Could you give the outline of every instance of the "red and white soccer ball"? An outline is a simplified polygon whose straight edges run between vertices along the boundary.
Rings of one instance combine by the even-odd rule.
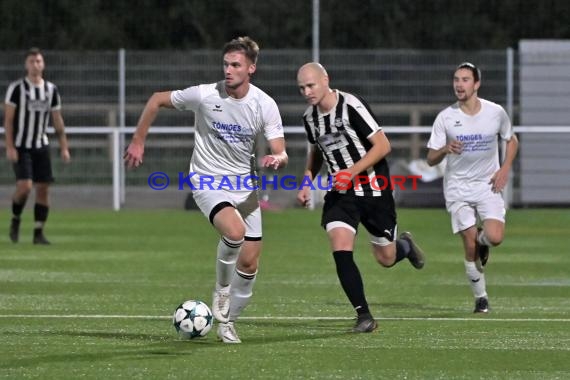
[[[204,336],[211,330],[213,323],[213,317],[210,308],[203,302],[196,300],[188,300],[178,306],[173,315],[173,325],[180,336],[187,339],[191,339]]]

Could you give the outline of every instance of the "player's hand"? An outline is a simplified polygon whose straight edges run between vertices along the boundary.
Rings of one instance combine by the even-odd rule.
[[[127,148],[123,157],[126,164],[128,168],[138,168],[143,162],[144,149],[144,145],[139,143],[131,142]]]
[[[9,161],[13,163],[19,162],[18,161],[19,158],[17,149],[14,147],[7,147],[6,150],[6,156],[8,160]]]
[[[70,154],[68,149],[62,149],[61,152],[61,158],[64,163],[69,163],[71,160]]]
[[[296,198],[299,203],[306,208],[308,208],[311,200],[310,187],[303,187],[298,193]]]
[[[345,169],[331,174],[332,178],[332,188],[337,191],[350,189],[352,186],[352,180],[355,176],[350,169]]]
[[[508,177],[509,175],[508,170],[500,169],[492,176],[492,177],[489,183],[492,185],[492,191],[495,193],[499,193],[503,190],[506,185],[508,181]]]
[[[267,155],[262,158],[261,162],[261,166],[275,169],[275,170],[279,168],[281,164],[281,160],[277,157],[274,155]]]
[[[463,150],[463,143],[457,140],[453,140],[451,143],[446,146],[446,153],[449,154],[461,154]]]

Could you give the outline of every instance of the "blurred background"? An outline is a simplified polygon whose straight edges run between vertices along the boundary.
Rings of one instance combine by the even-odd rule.
[[[147,141],[144,167],[126,172],[120,159],[147,98],[155,91],[172,90],[223,79],[220,50],[227,40],[247,34],[259,43],[261,52],[253,82],[277,100],[285,127],[290,164],[280,175],[302,176],[307,146],[300,118],[306,106],[296,87],[296,71],[301,64],[315,59],[327,67],[332,87],[358,94],[368,101],[394,147],[389,160],[393,174],[419,174],[424,176],[417,190],[395,191],[400,206],[442,207],[441,171],[425,168],[426,143],[436,114],[455,100],[452,89],[452,70],[462,61],[470,61],[482,69],[481,97],[503,105],[511,117],[521,143],[507,197],[512,207],[570,206],[570,52],[570,5],[567,1],[477,0],[467,1],[355,0],[231,1],[223,0],[201,1],[125,1],[3,0],[0,4],[0,88],[4,94],[9,83],[24,75],[24,52],[33,45],[43,50],[46,63],[45,78],[57,84],[63,100],[63,114],[71,147],[72,163],[66,166],[58,159],[56,137],[51,139],[56,181],[51,198],[55,207],[86,208],[193,208],[186,189],[178,190],[178,173],[186,171],[193,147],[193,113],[162,110]],[[0,206],[8,208],[14,184],[12,168],[5,158],[3,137],[0,143]],[[295,207],[295,191],[263,190],[264,208]],[[158,170],[171,177],[171,185],[164,191],[151,190],[147,182],[148,176]],[[266,148],[261,140],[257,152],[262,155]]]

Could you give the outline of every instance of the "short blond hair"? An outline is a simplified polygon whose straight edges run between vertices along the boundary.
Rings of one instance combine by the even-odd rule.
[[[259,53],[259,46],[254,40],[247,36],[238,37],[230,41],[225,44],[222,51],[222,55],[225,55],[227,53],[237,51],[243,52],[248,59],[254,64],[256,64]]]

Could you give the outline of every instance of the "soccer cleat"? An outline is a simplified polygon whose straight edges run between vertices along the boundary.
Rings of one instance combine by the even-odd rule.
[[[366,313],[358,316],[355,325],[352,330],[353,332],[360,333],[368,333],[374,331],[378,327],[377,323],[370,313]]]
[[[212,313],[216,319],[220,322],[225,323],[229,322],[230,296],[230,286],[228,286],[215,290],[213,294],[212,309]]]
[[[226,323],[219,323],[217,331],[218,338],[224,343],[235,344],[241,343],[241,340],[239,338],[235,329],[234,322],[228,322]]]
[[[475,302],[475,306],[474,313],[488,313],[489,309],[489,306],[487,297],[479,297],[481,298],[476,298]]]
[[[417,269],[421,269],[425,266],[425,261],[424,254],[422,250],[414,241],[411,233],[406,231],[402,233],[398,238],[408,241],[410,247],[410,251],[407,257],[413,267]]]
[[[11,221],[9,233],[10,240],[14,243],[17,243],[19,240],[19,231],[21,219],[13,218],[12,217]]]
[[[476,252],[481,262],[481,266],[485,266],[488,260],[490,251],[489,246],[480,244],[476,238]],[[482,230],[482,227],[478,227],[477,232],[477,237]]]
[[[43,234],[42,230],[41,230],[37,229],[39,230],[34,230],[33,244],[36,245],[49,245],[51,244],[46,238]]]

